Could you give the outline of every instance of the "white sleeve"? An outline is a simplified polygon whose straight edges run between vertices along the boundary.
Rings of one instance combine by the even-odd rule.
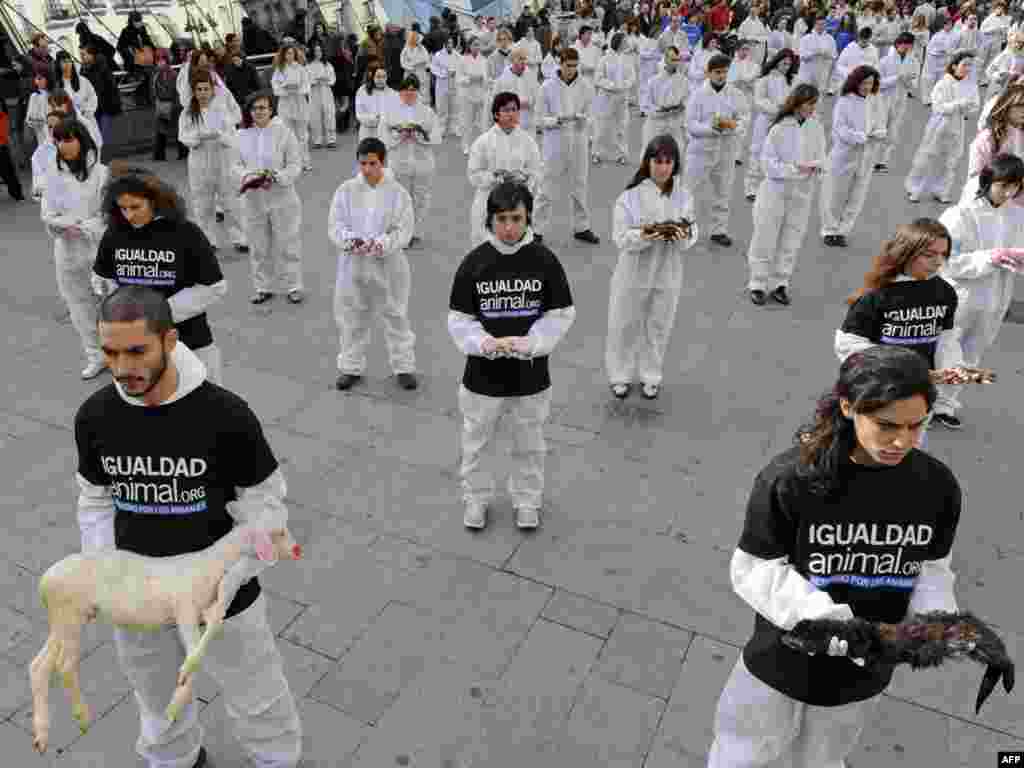
[[[77,507],[77,514],[81,537],[82,553],[88,553],[116,549],[114,521],[115,517],[115,510],[110,487],[93,485],[80,474],[75,474],[80,490]]]
[[[484,329],[481,322],[475,317],[455,310],[449,310],[447,321],[449,333],[457,347],[461,352],[469,356],[494,357],[494,355],[485,355],[481,348],[481,343],[490,336]]]
[[[958,610],[954,589],[955,575],[951,568],[951,555],[938,560],[923,561],[911,595],[907,613],[908,619],[917,614],[933,611],[944,611],[954,613]]]
[[[784,630],[791,630],[800,620],[829,618],[843,620],[853,619],[853,612],[847,604],[836,604],[828,593],[816,588],[790,565],[787,556],[766,560],[751,555],[737,548],[733,554],[730,565],[730,577],[735,592],[762,616]]]
[[[192,318],[207,311],[208,307],[220,300],[226,294],[228,287],[226,280],[222,280],[212,285],[205,285],[199,284],[182,289],[168,298],[172,313],[172,320],[176,324]]]
[[[878,345],[866,338],[855,334],[845,332],[837,329],[834,342],[834,350],[839,358],[840,362],[844,362],[850,355]]]
[[[548,310],[532,325],[527,337],[532,340],[529,357],[542,357],[550,354],[553,349],[568,331],[575,319],[575,309],[572,305],[568,307]]]

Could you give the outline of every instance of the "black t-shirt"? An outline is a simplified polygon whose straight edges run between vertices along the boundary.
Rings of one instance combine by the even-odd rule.
[[[224,279],[215,251],[199,227],[188,221],[177,222],[159,217],[140,229],[109,227],[100,243],[94,268],[96,274],[121,284],[145,285],[152,288],[168,298],[183,289],[198,285],[213,285]],[[180,340],[192,350],[205,348],[214,342],[205,312],[176,324]]]
[[[496,338],[528,335],[531,327],[546,311],[572,307],[572,298],[564,269],[554,254],[542,244],[530,243],[513,254],[502,254],[488,241],[467,254],[455,275],[449,308],[478,319],[487,333]],[[503,357],[491,360],[480,356],[468,356],[462,383],[470,392],[493,397],[515,397],[535,394],[550,387],[548,356],[542,356],[527,360]]]
[[[849,310],[841,330],[864,337],[878,344],[903,346],[919,353],[928,361],[930,368],[935,368],[935,351],[941,331],[953,329],[958,297],[953,287],[939,275],[926,280],[911,280],[895,282],[862,296]]]
[[[949,554],[960,517],[961,490],[953,474],[942,462],[916,448],[896,467],[872,467],[855,464],[846,457],[841,464],[842,490],[826,498],[809,493],[805,480],[796,476],[799,449],[795,447],[777,456],[757,477],[748,504],[745,523],[738,549],[765,560],[786,556],[799,574],[830,596],[836,604],[848,604],[856,617],[876,622],[899,623],[906,617],[912,592],[923,561],[941,559]],[[837,706],[869,698],[883,691],[891,679],[893,666],[876,664],[861,668],[844,657],[810,656],[781,645],[781,629],[757,613],[753,635],[742,655],[751,674],[797,701],[816,706]]]
[[[201,551],[228,533],[235,525],[225,506],[237,498],[236,487],[251,487],[264,481],[279,467],[255,415],[242,398],[206,380],[200,386],[175,402],[154,407],[139,406],[125,402],[112,383],[96,392],[80,407],[75,420],[75,436],[79,457],[78,472],[90,483],[111,488],[115,510],[115,539],[117,548],[157,558]],[[253,578],[240,588],[226,615],[231,616],[247,608],[260,594],[259,582]]]

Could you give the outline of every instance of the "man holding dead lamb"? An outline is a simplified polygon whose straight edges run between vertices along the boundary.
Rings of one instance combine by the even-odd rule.
[[[177,338],[168,301],[150,288],[124,285],[102,302],[99,315],[99,340],[115,382],[93,394],[80,408],[74,421],[79,458],[77,480],[81,490],[77,507],[84,553],[117,548],[152,557],[165,557],[203,550],[243,522],[277,528],[286,526],[285,481],[256,417],[242,398],[208,381],[205,365]],[[225,577],[229,605],[221,633],[209,645],[203,665],[222,690],[226,712],[236,738],[251,761],[267,768],[295,768],[301,754],[301,725],[267,618],[265,599],[255,575],[267,565],[246,556]],[[115,641],[123,671],[133,685],[142,723],[136,749],[151,768],[198,768],[206,763],[196,702],[189,702],[173,723],[164,714],[186,652],[174,626],[152,631],[115,628]]]

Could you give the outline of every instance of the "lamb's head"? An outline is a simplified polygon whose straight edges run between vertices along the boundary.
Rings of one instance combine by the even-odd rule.
[[[252,528],[247,530],[244,535],[244,540],[247,545],[252,547],[259,559],[266,562],[275,562],[281,560],[297,560],[301,558],[302,552],[301,546],[295,542],[287,528],[267,529]]]

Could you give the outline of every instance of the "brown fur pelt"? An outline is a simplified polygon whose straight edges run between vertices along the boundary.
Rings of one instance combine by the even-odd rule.
[[[939,666],[949,659],[969,658],[987,667],[976,699],[976,715],[1001,678],[1007,694],[1013,690],[1016,670],[1003,642],[988,625],[970,613],[929,612],[917,615],[910,620],[899,624],[874,623],[859,618],[846,621],[828,619],[804,620],[782,636],[782,641],[787,647],[806,653],[826,653],[833,635],[848,644],[847,654],[848,658],[862,658],[869,663],[908,664],[915,669]]]
[[[691,222],[684,218],[674,221],[669,221],[647,224],[642,227],[643,234],[650,236],[654,236],[664,240],[672,240],[688,238],[690,233]]]

